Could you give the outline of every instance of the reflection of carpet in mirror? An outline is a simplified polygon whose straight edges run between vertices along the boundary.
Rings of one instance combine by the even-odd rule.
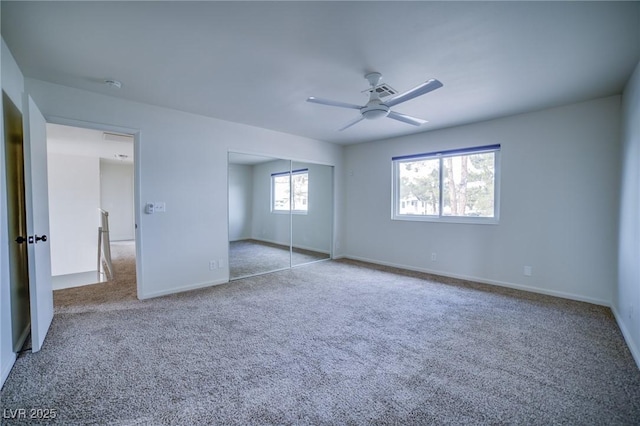
[[[253,240],[243,240],[230,242],[230,251],[229,258],[230,278],[236,278],[250,275],[277,270],[289,267],[289,247],[285,245],[281,245]],[[329,254],[296,248],[294,246],[291,258],[291,262],[293,266],[329,258]]]

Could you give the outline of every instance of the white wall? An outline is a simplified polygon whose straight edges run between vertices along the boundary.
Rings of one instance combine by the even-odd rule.
[[[220,283],[228,281],[228,267],[209,271],[209,261],[221,259],[228,266],[227,152],[231,151],[252,153],[335,165],[341,171],[342,148],[332,144],[244,125],[129,101],[31,79],[26,79],[27,88],[47,119],[60,122],[66,120],[97,123],[128,129],[137,134],[136,153],[139,193],[137,197],[138,231],[137,258],[139,295],[144,298]],[[141,211],[145,202],[166,202],[166,213],[145,214]],[[339,190],[335,195],[339,199],[343,196]],[[336,182],[336,188],[341,188],[341,182]],[[336,233],[340,232],[340,221]]]
[[[97,257],[99,216],[98,209],[100,205],[100,170],[98,157],[76,156],[49,152],[47,157],[48,165],[51,260],[53,276],[72,274],[97,270]]]
[[[12,345],[11,309],[10,296],[10,291],[8,226],[7,219],[7,202],[4,148],[5,144],[4,137],[3,120],[4,114],[0,119],[0,136],[2,140],[2,149],[0,149],[0,203],[0,387],[4,383],[16,358]],[[2,90],[6,92],[16,106],[22,111],[22,95],[24,88],[24,79],[11,53],[2,39],[0,54],[0,73]],[[0,102],[0,112],[3,106]]]
[[[622,155],[621,178],[621,192],[619,226],[618,265],[618,283],[614,300],[613,308],[622,331],[638,365],[640,368],[640,62],[626,87],[623,97]]]
[[[292,214],[292,230],[293,236],[292,241],[293,247],[311,250],[329,254],[331,249],[332,205],[332,168],[328,166],[315,164],[293,162],[292,169],[308,168],[309,178],[308,182],[309,202],[307,214]]]
[[[516,287],[607,305],[611,303],[616,279],[618,180],[619,162],[620,96],[607,98],[453,128],[382,141],[349,146],[345,151],[346,195],[346,256],[501,285]],[[501,143],[501,216],[499,225],[483,225],[397,221],[391,221],[391,158],[395,156]],[[531,265],[533,274],[530,278],[523,275],[523,265]],[[431,262],[430,255],[437,252],[437,261]]]
[[[111,241],[133,240],[135,238],[134,199],[134,167],[132,163],[126,163],[115,161],[100,159],[100,202],[101,208],[109,213],[109,235]]]
[[[229,164],[229,241],[236,241],[251,238],[252,201],[253,195],[253,166],[249,165]]]
[[[288,212],[284,213],[271,213],[271,174],[289,171],[291,166],[289,160],[275,160],[269,162],[257,164],[253,166],[253,191],[252,214],[252,238],[254,239],[288,246],[290,243],[291,226]]]

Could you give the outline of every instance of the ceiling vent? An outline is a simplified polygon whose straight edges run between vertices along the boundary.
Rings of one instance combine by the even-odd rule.
[[[104,82],[104,84],[110,87],[110,88],[119,89],[122,87],[122,83],[120,81],[113,79],[105,79]]]
[[[380,98],[382,98],[393,95],[396,95],[398,92],[394,89],[385,83],[384,83],[371,88],[370,88],[364,91],[365,92],[369,93],[373,91],[374,91],[378,94]]]
[[[105,141],[118,142],[128,142],[133,143],[134,139],[132,135],[123,134],[108,132],[103,132],[103,138]]]

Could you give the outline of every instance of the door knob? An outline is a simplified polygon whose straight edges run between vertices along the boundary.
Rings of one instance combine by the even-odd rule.
[[[26,238],[22,236],[18,236],[15,240],[18,244],[21,244],[27,241],[27,239]]]
[[[41,241],[46,242],[47,240],[47,236],[45,235],[39,236],[36,234],[35,236],[36,242]]]

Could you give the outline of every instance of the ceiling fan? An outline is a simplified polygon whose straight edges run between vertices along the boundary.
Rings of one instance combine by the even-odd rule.
[[[444,85],[436,79],[431,79],[401,94],[398,94],[388,99],[382,100],[377,90],[381,85],[382,75],[377,72],[373,72],[364,76],[369,82],[371,87],[367,90],[371,93],[367,104],[363,106],[353,104],[313,97],[309,97],[306,102],[338,107],[359,110],[361,115],[340,129],[342,131],[356,124],[364,119],[375,119],[383,117],[391,118],[415,126],[420,126],[428,121],[400,113],[391,110],[392,107],[437,89]]]

